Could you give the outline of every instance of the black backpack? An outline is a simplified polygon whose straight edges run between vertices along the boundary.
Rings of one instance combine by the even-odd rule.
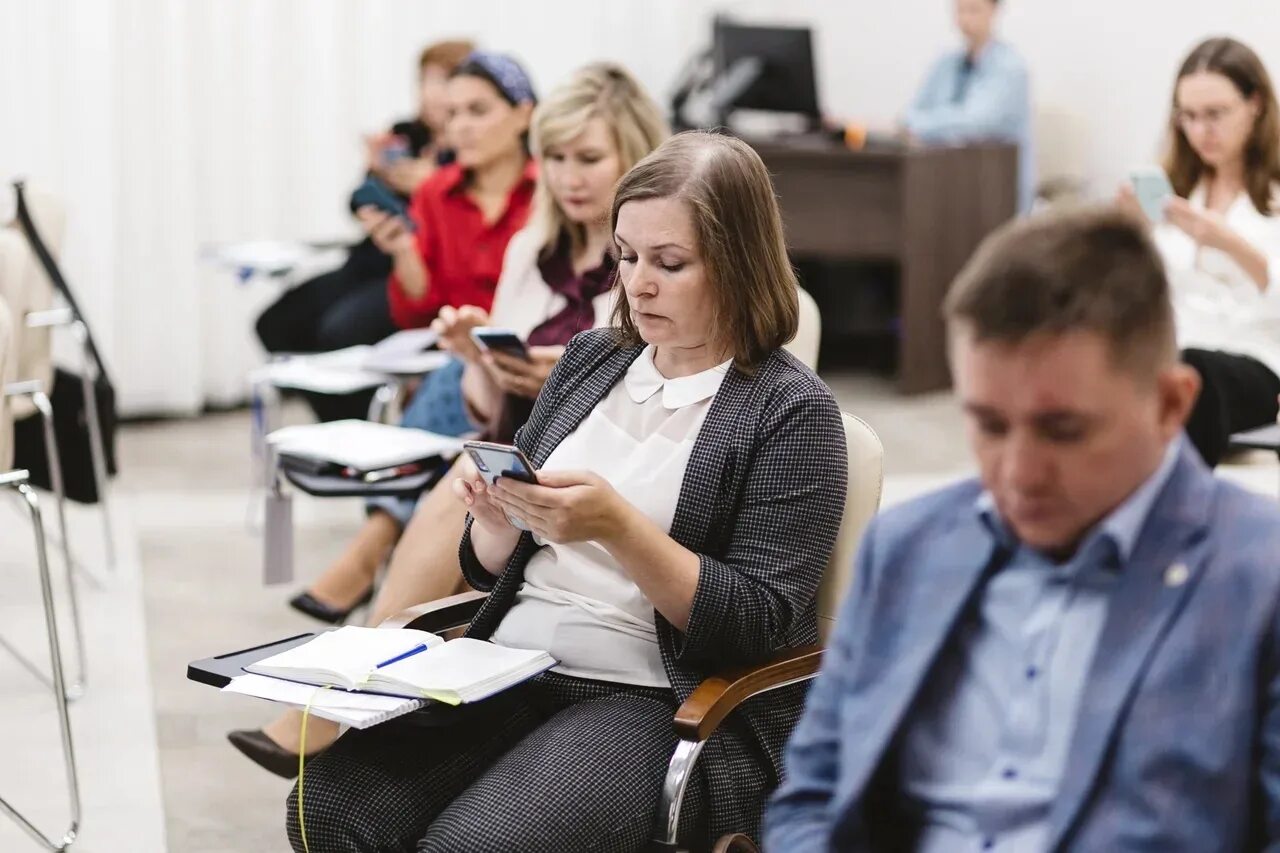
[[[82,503],[97,503],[99,496],[93,466],[87,404],[81,375],[56,367],[52,388],[47,390],[53,408],[54,436],[59,456],[65,494],[69,499]],[[52,489],[42,418],[38,413],[14,423],[14,467],[28,470],[32,485],[48,490]],[[92,387],[101,424],[107,475],[116,475],[115,431],[117,420],[114,389],[86,322],[87,351],[97,370]],[[54,287],[61,293],[77,319],[84,323],[84,317],[56,263],[40,236],[26,204],[23,181],[13,181],[17,202],[17,219],[28,241]],[[16,317],[14,323],[22,323],[24,318]]]

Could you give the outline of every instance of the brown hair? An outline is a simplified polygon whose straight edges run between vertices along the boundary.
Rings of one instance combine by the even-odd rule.
[[[1186,197],[1193,191],[1208,169],[1192,147],[1178,123],[1177,82],[1194,73],[1209,72],[1227,77],[1245,100],[1256,97],[1260,111],[1245,149],[1245,184],[1251,200],[1260,214],[1271,215],[1274,211],[1273,183],[1280,182],[1280,113],[1273,84],[1263,63],[1254,51],[1242,43],[1231,38],[1221,37],[1206,40],[1195,47],[1183,62],[1175,82],[1169,122],[1169,143],[1164,165],[1176,194]]]
[[[1107,341],[1117,364],[1149,377],[1176,357],[1174,323],[1168,284],[1161,259],[1145,228],[1120,211],[1108,206],[1081,208],[1026,218],[1002,227],[986,239],[955,280],[944,302],[944,313],[953,334],[958,325],[976,341],[1018,344],[1039,333],[1058,335],[1076,331],[1095,332]]]
[[[435,66],[440,68],[448,74],[453,72],[474,50],[474,44],[469,40],[446,40],[429,44],[421,53],[419,59],[419,73],[425,71],[428,66]]]
[[[715,325],[739,369],[750,372],[795,336],[798,322],[797,280],[787,255],[781,217],[769,175],[757,152],[737,138],[702,131],[689,131],[673,136],[637,164],[619,182],[612,207],[611,226],[616,231],[619,211],[626,202],[653,199],[678,199],[686,205],[693,220],[698,251],[707,271],[707,280],[715,296]],[[643,342],[632,317],[628,301],[620,296],[616,302],[613,320],[625,344],[636,345]]]

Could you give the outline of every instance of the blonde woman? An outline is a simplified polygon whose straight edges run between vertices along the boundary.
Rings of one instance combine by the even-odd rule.
[[[510,240],[491,315],[476,306],[442,310],[436,325],[444,345],[466,364],[460,385],[470,418],[496,441],[511,441],[569,340],[577,332],[607,324],[614,303],[611,291],[615,267],[608,217],[618,179],[668,135],[661,109],[626,70],[609,62],[586,66],[543,101],[533,117],[531,141],[541,164],[531,223]],[[448,595],[464,587],[457,556],[465,510],[444,485],[423,497],[415,511],[413,502],[376,502],[364,527],[339,560],[304,594],[341,617],[371,589],[377,569],[396,548],[369,621],[372,625],[408,606]],[[228,736],[239,749],[266,769],[291,779],[296,773],[301,715],[290,712],[262,730],[233,731]],[[498,325],[516,330],[529,344],[530,360],[477,352],[468,333],[478,325]],[[315,719],[308,726],[308,752],[324,747],[338,735],[337,727]],[[324,618],[325,610],[312,607],[305,612]]]

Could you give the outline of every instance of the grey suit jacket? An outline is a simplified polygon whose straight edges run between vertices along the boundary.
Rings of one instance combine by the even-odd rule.
[[[682,703],[703,679],[726,668],[758,662],[777,650],[817,641],[815,602],[817,588],[835,542],[846,496],[847,456],[840,410],[825,384],[787,352],[776,351],[751,375],[730,368],[709,410],[691,454],[670,532],[675,540],[701,557],[701,568],[687,633],[678,632],[658,613],[656,619],[662,658],[677,701]],[[802,709],[802,687],[777,689],[745,703],[704,748],[699,765],[712,807],[711,833],[756,829],[765,797],[779,777],[782,749]],[[642,347],[619,348],[612,329],[587,331],[572,339],[515,442],[538,467],[623,377]],[[491,591],[467,635],[487,639],[513,603],[527,563],[537,548],[530,534],[523,534],[504,573],[496,578],[479,565],[470,546],[470,520],[459,551],[465,576],[475,588]]]
[[[1118,578],[1075,723],[1068,763],[1049,816],[1051,851],[1231,851],[1280,849],[1280,523],[1275,501],[1244,492],[1213,477],[1186,442]],[[852,591],[787,754],[787,778],[768,813],[767,849],[795,853],[901,849],[906,828],[885,817],[897,794],[892,778],[894,744],[925,679],[983,584],[981,579],[999,557],[973,506],[981,487],[970,481],[894,509],[876,519],[863,541]]]

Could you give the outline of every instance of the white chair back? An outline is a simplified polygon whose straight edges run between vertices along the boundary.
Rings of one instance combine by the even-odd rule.
[[[13,380],[13,369],[15,362],[13,350],[15,339],[11,314],[4,300],[0,298],[0,473],[8,471],[13,467],[13,451],[12,418],[8,399],[3,393],[4,385]]]
[[[817,305],[812,296],[802,288],[798,288],[799,304],[799,313],[796,336],[784,347],[800,361],[812,370],[816,371],[821,334],[821,316]]]
[[[836,544],[819,590],[817,605],[820,638],[825,645],[854,574],[854,560],[863,532],[880,505],[883,482],[883,447],[874,430],[862,420],[842,412],[848,452],[848,488],[845,508]]]
[[[16,219],[0,228],[0,299],[8,302],[15,341],[13,345],[16,361],[12,373],[16,380],[41,380],[48,392],[53,376],[51,331],[47,328],[25,329],[26,314],[50,309],[54,302],[54,289]],[[28,186],[25,193],[31,214],[49,251],[56,259],[59,255],[65,232],[65,214],[62,206],[54,196]],[[23,419],[35,413],[34,404],[26,397],[13,401],[12,416],[16,419]]]

